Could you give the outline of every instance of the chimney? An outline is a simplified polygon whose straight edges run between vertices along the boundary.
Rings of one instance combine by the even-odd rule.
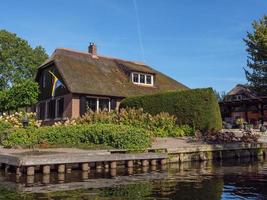
[[[97,53],[97,49],[96,44],[91,42],[88,48],[88,52],[92,54],[92,55],[96,55]]]

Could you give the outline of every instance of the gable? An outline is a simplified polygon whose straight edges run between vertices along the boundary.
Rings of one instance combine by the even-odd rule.
[[[51,98],[54,94],[54,97],[61,96],[68,93],[68,90],[65,83],[62,78],[55,64],[53,63],[48,66],[42,69],[38,72],[38,77],[37,75],[36,80],[38,83],[40,92],[39,99],[39,100],[43,100]],[[55,84],[55,88],[53,90],[54,82],[57,81]]]

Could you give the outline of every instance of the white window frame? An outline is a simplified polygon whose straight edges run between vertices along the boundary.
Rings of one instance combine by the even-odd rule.
[[[134,73],[131,73],[131,80],[133,84],[141,85],[146,86],[153,86],[154,84],[154,75],[150,74],[136,72],[132,72]],[[145,77],[145,83],[141,83],[140,80],[140,75],[144,75]],[[138,82],[135,82],[134,79],[134,75],[137,74],[138,76]],[[151,83],[147,83],[147,76],[151,76]]]

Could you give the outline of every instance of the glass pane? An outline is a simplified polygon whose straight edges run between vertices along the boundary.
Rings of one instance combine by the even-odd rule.
[[[87,98],[87,110],[92,110],[90,111],[96,112],[97,108],[96,107],[96,103],[97,99],[95,98]]]
[[[63,117],[64,107],[64,98],[62,98],[58,100],[57,115],[58,118],[62,118]]]
[[[108,111],[109,105],[109,99],[99,99],[99,110],[101,111],[106,110],[104,111]]]
[[[133,82],[138,83],[138,74],[133,74]]]
[[[147,84],[151,84],[152,83],[151,79],[151,75],[147,75],[146,78],[146,82]]]
[[[115,110],[117,106],[116,103],[117,105],[116,99],[111,99],[111,110]]]
[[[145,75],[141,74],[140,75],[140,83],[145,83]]]
[[[50,100],[48,104],[48,119],[54,119],[55,117],[55,105],[56,101],[54,100]]]

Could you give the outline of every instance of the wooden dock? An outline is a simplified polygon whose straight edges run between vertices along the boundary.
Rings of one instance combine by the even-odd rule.
[[[68,153],[55,153],[51,152],[51,153],[43,155],[28,155],[23,153],[21,154],[0,154],[0,162],[2,167],[7,171],[12,171],[19,175],[23,173],[27,174],[29,176],[33,176],[37,170],[45,174],[49,174],[52,169],[57,171],[59,173],[71,172],[73,165],[79,165],[80,170],[84,171],[89,172],[91,167],[95,167],[97,169],[105,168],[106,169],[116,169],[118,164],[123,165],[126,167],[131,168],[138,164],[144,167],[148,166],[165,165],[167,157],[167,153],[112,153],[102,154],[74,153],[76,154]]]

